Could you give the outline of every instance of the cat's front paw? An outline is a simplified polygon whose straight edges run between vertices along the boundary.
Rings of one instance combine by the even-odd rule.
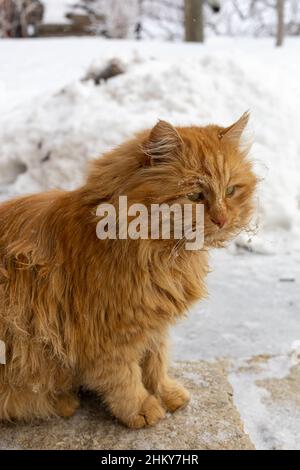
[[[58,416],[66,418],[71,417],[75,412],[80,405],[79,399],[74,395],[70,393],[64,393],[66,394],[59,395],[57,399],[56,406],[56,412]]]
[[[175,381],[171,381],[164,386],[162,391],[160,395],[161,400],[166,409],[171,412],[175,412],[178,409],[185,407],[188,403],[190,399],[190,395],[183,385]]]
[[[128,427],[137,429],[142,428],[148,426],[152,426],[165,416],[165,411],[158,401],[153,395],[149,395],[144,401],[138,414],[131,418],[125,423]]]

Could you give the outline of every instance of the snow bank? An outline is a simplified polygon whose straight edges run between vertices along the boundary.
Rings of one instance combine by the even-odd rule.
[[[0,117],[0,183],[5,193],[23,193],[55,187],[73,188],[82,182],[86,160],[95,157],[140,129],[153,125],[159,117],[181,125],[214,123],[230,124],[246,110],[251,109],[254,124],[255,142],[252,153],[264,175],[259,197],[260,224],[267,230],[281,229],[292,230],[299,227],[300,176],[300,136],[298,128],[300,91],[298,86],[300,73],[292,59],[296,54],[296,44],[281,52],[271,49],[255,47],[233,48],[233,42],[225,43],[220,39],[205,47],[183,46],[166,49],[163,54],[159,51],[162,45],[155,43],[152,49],[145,47],[142,54],[129,44],[118,52],[117,42],[114,51],[107,51],[106,41],[99,41],[99,57],[92,67],[102,66],[109,57],[116,57],[126,62],[127,72],[96,87],[93,82],[82,82],[80,76],[55,93],[47,93],[34,99],[29,106],[20,107]],[[72,40],[67,43],[69,54],[77,53]],[[50,71],[56,58],[51,55],[53,63],[48,63]],[[43,43],[45,55],[49,41]],[[3,99],[5,84],[0,89]]]

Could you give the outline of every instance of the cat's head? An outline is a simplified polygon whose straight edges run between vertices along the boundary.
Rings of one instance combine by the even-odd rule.
[[[152,202],[162,203],[166,202],[170,204],[175,202],[183,204],[191,203],[196,204],[203,203],[205,216],[204,220],[205,242],[206,246],[217,246],[222,245],[231,239],[248,226],[253,208],[253,197],[257,182],[251,163],[248,158],[248,151],[243,142],[244,133],[250,115],[246,113],[236,122],[228,128],[211,125],[204,127],[175,127],[164,121],[160,121],[143,139],[142,147],[145,160],[142,178],[142,190]]]

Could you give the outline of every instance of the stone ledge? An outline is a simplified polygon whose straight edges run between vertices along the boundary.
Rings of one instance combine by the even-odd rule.
[[[232,401],[232,390],[221,363],[191,362],[176,363],[172,374],[176,376],[187,386],[193,398],[187,408],[167,417],[153,428],[138,430],[129,430],[118,423],[109,416],[95,397],[83,396],[81,409],[70,419],[55,419],[44,422],[20,425],[4,424],[0,425],[0,449],[71,449],[122,450],[147,449],[170,450],[174,449],[183,450],[191,449],[200,450],[216,449],[220,450],[235,449],[240,450],[255,449],[244,429],[239,414]]]

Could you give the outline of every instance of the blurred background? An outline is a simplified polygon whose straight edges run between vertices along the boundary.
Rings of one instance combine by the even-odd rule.
[[[234,401],[240,412],[246,429],[257,448],[266,449],[300,448],[300,184],[300,0],[0,0],[0,198],[54,188],[73,189],[83,182],[87,161],[100,155],[140,129],[153,126],[160,117],[178,125],[232,124],[244,111],[250,109],[252,118],[249,131],[253,140],[251,156],[261,180],[257,197],[257,215],[254,222],[255,234],[243,234],[226,250],[211,252],[211,272],[208,279],[210,298],[192,308],[188,319],[173,330],[173,355],[174,359],[214,361],[226,365],[234,394]]]
[[[158,39],[174,41],[190,40],[203,41],[206,34],[210,36],[215,35],[262,37],[276,36],[277,42],[281,45],[284,34],[295,36],[300,35],[300,5],[298,0],[187,0],[80,0],[76,1],[68,0],[0,0],[0,33],[2,37],[42,37],[80,35],[95,35],[108,38],[127,39]]]

